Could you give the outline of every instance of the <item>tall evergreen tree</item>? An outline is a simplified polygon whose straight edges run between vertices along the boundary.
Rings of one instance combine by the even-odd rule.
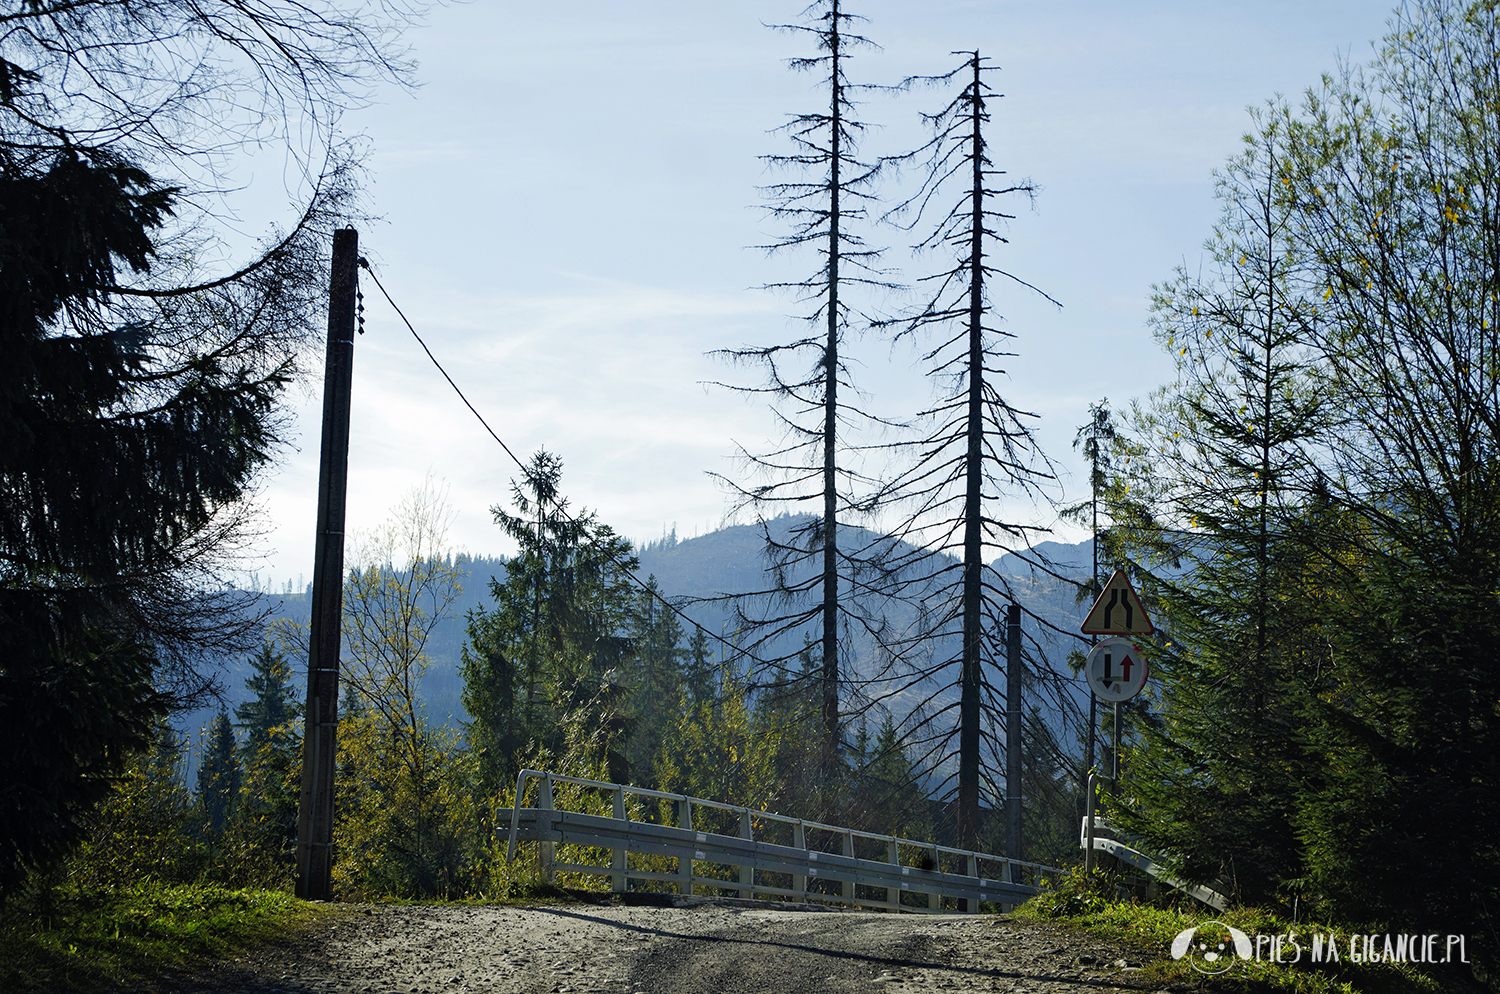
[[[559,719],[596,704],[598,728],[613,743],[625,732],[614,709],[600,704],[599,689],[609,671],[626,672],[633,658],[632,620],[639,601],[627,574],[640,564],[629,543],[590,512],[571,513],[560,491],[561,459],[542,450],[533,457],[523,481],[512,484],[513,513],[500,506],[492,508],[496,522],[519,550],[505,565],[505,579],[493,578],[489,587],[495,606],[471,612],[462,668],[465,684],[462,701],[472,720],[467,731],[480,756],[484,788],[492,794],[514,776],[522,749],[533,742],[558,751],[564,746]]]
[[[851,824],[858,824],[867,830],[913,839],[932,838],[933,829],[928,796],[922,785],[923,771],[910,755],[899,729],[889,713],[881,715],[881,725],[860,761],[853,777]]]
[[[663,605],[659,586],[653,574],[639,596],[633,624],[634,655],[630,695],[631,733],[626,752],[630,782],[651,786],[652,763],[659,749],[668,724],[677,715],[685,688],[682,662],[686,654],[681,645],[683,631],[675,613]]]
[[[237,745],[227,712],[221,709],[208,727],[206,748],[198,773],[198,799],[202,809],[205,830],[215,836],[222,834],[231,816],[240,787],[241,771],[237,756]]]
[[[171,210],[173,191],[160,188],[143,172],[104,153],[65,155],[37,169],[0,154],[0,339],[8,359],[0,368],[0,722],[7,756],[0,821],[0,891],[8,887],[31,862],[52,857],[79,836],[82,815],[103,795],[130,750],[144,746],[165,703],[155,686],[162,647],[192,642],[206,628],[184,583],[212,544],[216,517],[238,497],[250,473],[266,458],[269,435],[264,416],[283,377],[277,373],[259,377],[234,363],[207,358],[195,372],[165,363],[150,349],[150,325],[112,325],[104,305],[118,266],[146,271],[153,257],[152,232]]]
[[[282,654],[265,643],[251,660],[252,674],[244,681],[250,696],[234,709],[235,725],[245,733],[239,756],[241,795],[237,803],[240,814],[249,824],[251,833],[265,850],[277,854],[288,873],[293,869],[300,787],[301,737],[301,701],[292,684],[291,666]]]
[[[1500,266],[1500,9],[1490,2],[1412,0],[1398,8],[1380,53],[1366,72],[1339,76],[1309,100],[1290,130],[1288,173],[1280,184],[1306,255],[1308,303],[1318,307],[1306,330],[1344,413],[1330,471],[1317,481],[1308,504],[1319,516],[1318,563],[1338,595],[1327,602],[1333,669],[1312,708],[1313,778],[1297,824],[1318,889],[1342,905],[1368,908],[1427,930],[1458,928],[1495,935],[1500,897],[1500,861],[1484,827],[1500,816],[1500,715],[1495,709],[1495,591],[1500,590]],[[1493,976],[1500,948],[1487,944],[1488,969]]]
[[[292,739],[297,735],[295,728],[300,708],[298,698],[293,688],[291,666],[282,654],[276,651],[268,644],[263,644],[251,661],[252,673],[245,681],[245,687],[252,695],[234,709],[235,725],[244,732],[245,738],[241,751],[248,762],[272,744],[274,730],[285,728]]]
[[[1314,469],[1311,454],[1328,424],[1303,328],[1310,306],[1300,288],[1294,219],[1278,191],[1287,169],[1285,126],[1274,117],[1262,120],[1254,141],[1221,175],[1219,191],[1225,210],[1209,247],[1219,271],[1208,280],[1183,273],[1157,291],[1153,313],[1159,341],[1178,359],[1179,383],[1161,396],[1137,432],[1150,445],[1135,474],[1113,492],[1112,511],[1140,560],[1171,566],[1146,575],[1147,592],[1163,604],[1162,621],[1171,627],[1152,655],[1153,670],[1164,677],[1162,717],[1142,726],[1149,743],[1129,781],[1155,819],[1151,832],[1163,847],[1180,854],[1188,874],[1233,880],[1249,895],[1264,896],[1302,872],[1295,827],[1301,690],[1327,660],[1305,606],[1317,601],[1303,537],[1304,494]]]
[[[1500,245],[1499,120],[1500,14],[1493,4],[1416,0],[1399,8],[1391,34],[1370,66],[1326,78],[1298,110],[1273,103],[1221,183],[1226,215],[1214,243],[1220,276],[1209,287],[1184,277],[1167,287],[1160,308],[1162,341],[1189,366],[1189,388],[1167,395],[1141,441],[1145,458],[1118,502],[1127,517],[1157,513],[1154,534],[1174,536],[1189,572],[1157,574],[1172,638],[1156,651],[1166,692],[1137,765],[1142,833],[1180,850],[1198,875],[1230,862],[1243,889],[1264,895],[1291,889],[1337,914],[1382,918],[1418,930],[1489,931],[1500,896],[1500,865],[1480,828],[1494,819],[1497,774],[1493,600],[1500,583],[1499,448]]]
[[[715,700],[721,688],[714,669],[712,649],[707,632],[700,626],[695,626],[687,648],[684,676],[685,686],[690,699],[696,704]]]
[[[817,677],[819,666],[816,643],[808,641],[797,657],[797,668],[783,680],[760,688],[755,697],[753,720],[757,733],[771,743],[770,760],[775,777],[774,806],[766,810],[789,812],[823,810],[830,823],[839,824],[844,813],[838,810],[840,780],[828,776],[824,767],[825,758],[820,737],[807,734],[807,728],[815,728],[822,704],[821,689]]]
[[[243,491],[278,439],[276,399],[312,334],[326,264],[319,246],[331,213],[347,207],[349,155],[336,148],[307,192],[302,217],[251,263],[230,274],[204,272],[225,164],[239,145],[307,135],[330,123],[372,77],[407,78],[390,49],[393,39],[363,12],[328,5],[319,10],[273,0],[255,8],[85,0],[67,5],[25,4],[7,9],[0,39],[0,355],[0,692],[0,747],[8,758],[0,778],[0,894],[30,867],[53,860],[79,837],[83,817],[110,785],[167,704],[202,700],[211,683],[193,660],[245,651],[258,623],[225,594],[220,571],[244,529]]]
[[[1073,445],[1089,461],[1089,499],[1062,509],[1061,516],[1090,527],[1091,568],[1088,582],[1079,586],[1075,596],[1078,603],[1092,603],[1103,590],[1105,582],[1100,570],[1112,563],[1124,566],[1109,532],[1100,528],[1100,512],[1110,480],[1115,453],[1122,441],[1106,398],[1089,406],[1090,422],[1078,428]],[[1098,701],[1090,692],[1083,768],[1085,775],[1095,769],[1097,749]],[[1070,656],[1071,664],[1080,668],[1085,658],[1080,649]]]

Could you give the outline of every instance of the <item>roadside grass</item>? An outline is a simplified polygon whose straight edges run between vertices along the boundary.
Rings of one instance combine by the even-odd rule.
[[[201,883],[176,885],[144,880],[126,888],[79,890],[67,885],[35,885],[0,908],[0,990],[8,994],[83,994],[151,987],[224,957],[268,943],[296,939],[319,922],[348,912],[338,904],[308,903],[278,889],[237,889]],[[443,900],[382,896],[369,899],[381,905],[434,904],[508,905],[588,901],[610,896],[539,884],[513,884],[502,893]]]
[[[24,901],[13,901],[0,914],[0,990],[22,994],[33,992],[90,992],[142,986],[181,971],[190,970],[210,960],[270,941],[294,937],[316,921],[338,911],[334,907],[309,904],[281,891],[225,888],[211,885],[172,885],[144,882],[128,888],[77,893],[62,887]]]
[[[1372,963],[1352,962],[1348,955],[1351,935],[1385,934],[1385,928],[1321,922],[1289,921],[1267,910],[1248,908],[1215,912],[1191,902],[1163,905],[1110,899],[1076,873],[1017,909],[1014,916],[1023,920],[1069,924],[1140,952],[1143,967],[1135,976],[1140,981],[1172,988],[1240,994],[1437,994],[1477,990],[1467,976],[1454,968],[1427,964],[1383,962]],[[1212,922],[1230,926],[1261,942],[1259,958],[1235,961],[1222,974],[1205,975],[1186,958],[1174,961],[1170,953],[1172,940],[1184,930]],[[1338,937],[1339,962],[1311,963],[1313,935]],[[1274,961],[1269,937],[1294,935],[1301,952],[1284,944],[1281,964]]]

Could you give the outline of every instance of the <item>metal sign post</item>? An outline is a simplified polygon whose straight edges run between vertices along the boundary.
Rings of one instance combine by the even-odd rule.
[[[1126,638],[1112,637],[1093,645],[1085,662],[1084,674],[1094,700],[1113,702],[1111,791],[1117,791],[1120,772],[1121,702],[1134,697],[1144,688],[1149,666],[1138,648]],[[1143,605],[1122,569],[1116,569],[1080,627],[1084,634],[1117,636],[1152,635],[1155,629]]]

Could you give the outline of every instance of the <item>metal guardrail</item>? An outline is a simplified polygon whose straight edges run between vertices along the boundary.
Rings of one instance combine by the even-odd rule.
[[[1147,855],[1127,844],[1135,839],[1122,833],[1108,820],[1094,814],[1095,775],[1090,774],[1087,783],[1086,813],[1083,819],[1080,832],[1080,846],[1086,853],[1086,870],[1092,871],[1094,852],[1105,852],[1167,885],[1182,891],[1218,911],[1223,911],[1230,900],[1225,895],[1205,886],[1190,884],[1173,875]],[[1122,836],[1124,839],[1105,837],[1101,832]]]
[[[525,769],[518,777],[506,860],[513,859],[519,841],[538,842],[544,876],[565,872],[610,876],[612,891],[627,892],[630,880],[675,882],[678,894],[692,894],[695,886],[733,892],[742,899],[765,895],[896,911],[942,913],[944,897],[963,903],[960,908],[978,912],[980,901],[1012,906],[1039,892],[1037,887],[1019,879],[1028,872],[1034,880],[1060,870],[1035,863],[844,828],[688,796]],[[572,784],[613,795],[612,817],[556,808],[553,784]],[[678,823],[674,826],[629,819],[626,795],[675,803]],[[737,837],[694,828],[693,809],[715,809],[731,813],[739,823]],[[557,862],[555,847],[560,843],[611,850],[610,865]],[[628,852],[676,858],[676,873],[630,869]],[[756,823],[780,823],[791,827],[791,846],[753,838]],[[840,854],[807,848],[808,832],[830,833],[841,839]],[[885,844],[885,861],[856,857],[856,838]],[[900,847],[922,851],[931,866],[901,865]],[[527,779],[538,780],[538,807],[522,807]],[[698,873],[695,864],[711,864],[732,868],[734,878]],[[809,884],[822,879],[838,883],[837,895],[811,890]],[[1001,865],[1000,878],[981,876],[980,867],[984,863]],[[857,895],[859,887],[884,890],[883,901]],[[943,858],[960,863],[966,873],[943,872]],[[925,906],[903,902],[901,894],[927,895]],[[790,875],[790,888],[767,880],[766,874]]]

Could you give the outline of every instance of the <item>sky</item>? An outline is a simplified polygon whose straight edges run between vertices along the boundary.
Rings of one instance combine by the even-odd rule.
[[[563,458],[563,492],[632,540],[701,534],[727,522],[732,502],[713,474],[739,475],[735,445],[766,452],[780,439],[766,402],[712,384],[757,384],[757,375],[713,357],[714,350],[787,341],[799,334],[796,302],[759,287],[813,270],[812,254],[769,255],[757,248],[786,233],[767,213],[761,187],[778,178],[760,158],[789,149],[775,130],[791,114],[823,107],[816,77],[788,70],[786,59],[812,54],[804,38],[766,26],[798,21],[801,0],[575,0],[567,5],[478,0],[438,8],[407,35],[421,85],[411,92],[388,86],[340,123],[345,134],[366,136],[370,222],[360,226],[360,246],[381,282],[488,423],[522,459],[543,447]],[[996,167],[1038,186],[1034,206],[1017,201],[997,261],[1063,304],[997,283],[992,298],[1015,351],[997,388],[1015,407],[1034,413],[1037,442],[1057,468],[1056,501],[1083,500],[1088,477],[1071,444],[1095,400],[1122,407],[1174,377],[1147,324],[1150,289],[1181,265],[1197,272],[1215,216],[1214,171],[1236,152],[1253,108],[1280,94],[1292,100],[1342,63],[1367,61],[1390,16],[1383,1],[1115,0],[850,0],[876,50],[859,51],[847,68],[852,81],[882,84],[953,69],[957,50],[978,50],[998,67],[988,140]],[[364,281],[365,331],[355,349],[347,531],[354,536],[383,522],[401,497],[430,478],[447,491],[453,549],[484,556],[509,552],[489,510],[506,499],[517,468],[454,394],[371,282]],[[246,570],[262,588],[311,580],[322,384],[313,378],[293,389],[292,441],[260,485],[263,537]],[[919,410],[932,396],[913,352],[858,333],[851,338],[855,380],[870,407],[898,416]],[[944,104],[949,90],[867,97],[865,155],[894,154],[922,136],[919,114]],[[908,283],[935,260],[910,260],[904,232],[868,225],[862,233]],[[1069,542],[1086,536],[1059,523],[1052,504],[1024,502],[1010,513]],[[273,221],[279,178],[269,171],[242,179]]]

